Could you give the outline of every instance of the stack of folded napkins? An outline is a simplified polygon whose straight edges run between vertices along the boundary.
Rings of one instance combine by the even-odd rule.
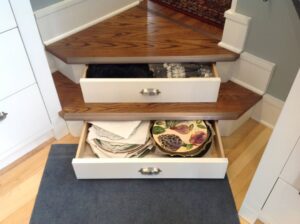
[[[87,140],[91,147],[93,152],[99,157],[104,158],[124,158],[139,157],[143,155],[148,151],[152,149],[150,137],[149,133],[150,123],[149,121],[97,121],[93,122],[90,122],[91,126],[89,129]]]

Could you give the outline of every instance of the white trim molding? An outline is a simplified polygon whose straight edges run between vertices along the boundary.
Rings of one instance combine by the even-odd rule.
[[[112,0],[108,1],[102,0],[65,0],[63,1],[35,12],[36,19],[40,32],[42,38],[45,44],[48,45],[85,29],[102,21],[116,15],[133,7],[139,4],[141,2],[138,0]]]
[[[224,28],[223,35],[221,42],[218,45],[222,47],[237,53],[241,53],[243,51],[246,40],[247,35],[249,26],[250,25],[251,17],[246,16],[242,14],[240,14],[231,9],[225,12],[225,17],[226,19]]]

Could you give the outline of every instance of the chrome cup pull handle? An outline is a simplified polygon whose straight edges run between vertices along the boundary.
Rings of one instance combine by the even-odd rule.
[[[159,89],[151,88],[145,88],[141,90],[140,93],[145,96],[156,96],[160,94],[161,93]]]
[[[0,121],[1,121],[5,120],[8,114],[9,113],[1,112],[0,113]]]
[[[162,172],[159,168],[152,167],[148,167],[146,168],[142,168],[138,171],[143,175],[157,175]]]

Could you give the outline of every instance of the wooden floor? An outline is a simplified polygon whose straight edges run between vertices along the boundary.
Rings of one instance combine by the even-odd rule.
[[[54,143],[64,144],[77,143],[78,139],[69,135],[58,141],[50,140],[20,161],[4,170],[0,171],[0,224],[25,224],[29,222],[34,203],[51,144]],[[242,202],[248,187],[271,133],[270,129],[252,120],[250,120],[242,126],[242,127],[229,137],[223,137],[223,141],[226,155],[229,159],[229,164],[228,175],[236,204],[237,208],[240,208]],[[242,221],[243,224],[247,222]]]
[[[100,118],[103,120],[117,120],[115,119],[131,120],[144,119],[148,120],[165,119],[195,119],[220,120],[232,119],[233,120],[238,118],[256,104],[262,97],[262,96],[251,91],[230,81],[221,84],[217,103],[101,103],[85,104],[83,98],[80,86],[67,78],[59,72],[55,72],[53,75],[54,81],[62,107],[62,110],[60,114],[65,120],[95,120]]]
[[[137,6],[75,34],[46,46],[47,51],[69,64],[113,63],[140,63],[173,62],[209,62],[234,60],[238,58],[237,54],[218,46],[218,43],[222,34],[222,30],[210,25],[152,2],[144,1]]]

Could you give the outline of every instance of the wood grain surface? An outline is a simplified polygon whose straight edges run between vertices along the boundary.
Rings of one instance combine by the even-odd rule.
[[[194,19],[187,16],[151,2],[144,1],[137,6],[77,33],[45,47],[48,51],[66,63],[75,64],[104,63],[139,63],[172,62],[202,62],[225,61],[237,59],[238,55],[218,46],[222,31],[214,27]]]
[[[55,72],[53,75],[54,81],[63,110],[59,114],[66,120],[145,120],[168,119],[177,119],[181,120],[186,119],[209,119],[213,120],[236,119],[258,102],[262,97],[255,93],[232,82],[222,83],[220,89],[218,100],[216,103],[93,103],[85,104],[83,98],[80,86],[74,83],[59,72]]]

